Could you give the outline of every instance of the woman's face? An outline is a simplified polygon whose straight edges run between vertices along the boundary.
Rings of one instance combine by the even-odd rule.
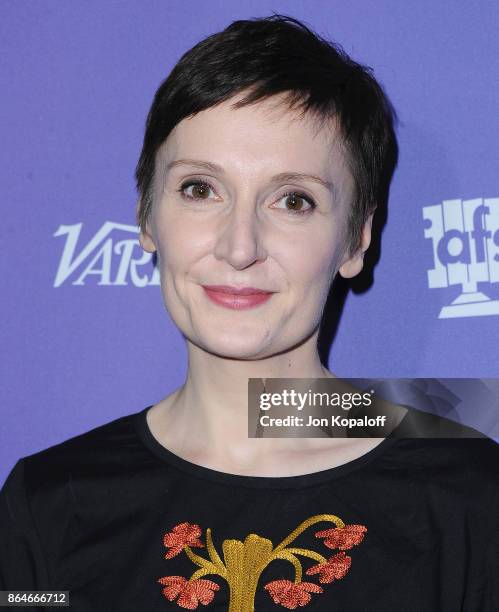
[[[346,234],[347,213],[353,197],[353,182],[340,141],[330,127],[319,130],[309,119],[302,119],[272,99],[234,110],[229,107],[237,97],[180,122],[157,153],[154,201],[147,229],[139,238],[144,249],[157,252],[164,302],[173,321],[191,342],[213,353],[229,358],[256,359],[267,357],[290,348],[310,336],[318,327],[331,283],[338,269],[343,276],[357,275],[362,266],[361,254],[349,259],[341,256]],[[202,286],[221,285],[258,288],[273,292],[267,300],[251,307],[234,299],[224,305],[212,299]]]

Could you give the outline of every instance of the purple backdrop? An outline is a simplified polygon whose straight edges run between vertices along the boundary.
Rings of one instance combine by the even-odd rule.
[[[381,254],[369,292],[349,294],[329,357],[329,366],[337,375],[355,377],[498,377],[499,186],[496,173],[499,156],[498,92],[499,56],[499,5],[494,2],[461,3],[429,0],[408,3],[397,0],[281,1],[246,1],[242,9],[232,2],[146,1],[3,2],[0,29],[3,60],[0,65],[1,108],[2,240],[2,372],[1,483],[16,459],[155,402],[183,382],[186,365],[184,341],[166,313],[150,264],[142,262],[134,231],[135,194],[133,172],[141,145],[145,117],[156,88],[187,48],[236,19],[268,15],[272,10],[292,14],[341,44],[354,58],[373,67],[399,113],[400,160],[392,188]],[[467,240],[471,246],[470,266],[455,256]],[[464,291],[464,304],[441,314]],[[482,217],[471,214],[480,206],[486,206]],[[462,233],[450,240],[449,229]],[[479,289],[484,297],[472,298]]]

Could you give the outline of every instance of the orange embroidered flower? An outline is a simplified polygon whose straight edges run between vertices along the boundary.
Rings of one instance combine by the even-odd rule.
[[[166,587],[161,591],[165,597],[171,602],[178,596],[177,604],[181,607],[188,609],[196,609],[199,603],[206,605],[210,603],[214,596],[214,591],[219,590],[220,586],[211,580],[201,579],[197,579],[189,581],[185,578],[181,576],[164,576],[157,581]]]
[[[351,525],[346,525],[342,528],[336,528],[328,529],[316,532],[314,536],[325,538],[324,543],[328,548],[337,548],[341,550],[347,550],[360,543],[361,543],[367,530],[366,526],[353,524]]]
[[[342,551],[342,552],[336,554],[327,561],[310,567],[306,572],[307,575],[320,574],[319,582],[324,583],[330,583],[344,577],[348,571],[351,565],[351,558]]]
[[[310,602],[311,598],[310,592],[318,593],[322,593],[323,589],[317,584],[309,582],[303,582],[295,583],[286,579],[281,579],[267,583],[264,588],[268,591],[274,602],[283,606],[289,609],[295,609],[299,606],[303,606]]]
[[[183,523],[176,525],[173,530],[165,534],[163,540],[164,547],[170,548],[169,552],[165,554],[165,559],[169,559],[180,553],[185,545],[188,545],[192,547],[204,547],[204,544],[198,539],[202,532],[200,527],[196,524],[191,524],[187,522],[183,522]]]

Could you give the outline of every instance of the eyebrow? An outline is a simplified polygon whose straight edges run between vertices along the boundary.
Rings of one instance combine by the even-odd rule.
[[[317,176],[304,173],[294,172],[283,172],[275,175],[270,179],[272,183],[296,181],[301,182],[310,181],[320,185],[332,192],[336,194],[336,186],[331,182],[323,179]],[[216,163],[190,159],[180,159],[169,162],[164,170],[168,171],[175,167],[187,165],[188,166],[215,173],[225,174],[225,171],[223,167]]]

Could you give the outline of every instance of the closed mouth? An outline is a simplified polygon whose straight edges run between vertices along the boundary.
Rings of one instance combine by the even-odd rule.
[[[266,290],[253,287],[241,287],[241,288],[223,285],[213,285],[209,286],[203,285],[204,289],[214,292],[218,293],[243,296],[263,294],[270,294],[275,292]]]

